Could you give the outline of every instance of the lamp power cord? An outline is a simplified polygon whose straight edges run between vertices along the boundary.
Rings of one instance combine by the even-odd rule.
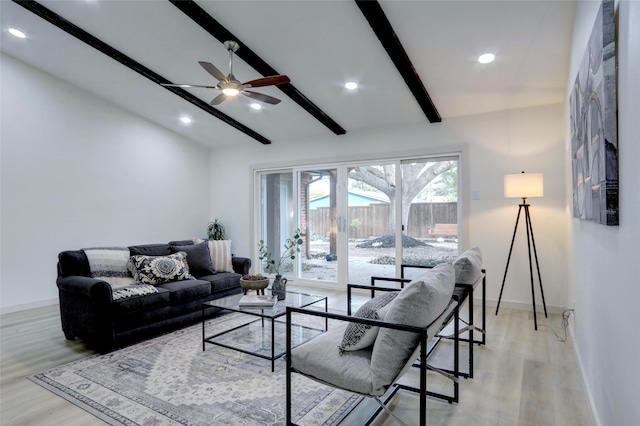
[[[561,326],[564,332],[564,337],[559,336],[551,326],[544,324],[539,325],[544,326],[550,328],[556,337],[558,341],[562,342],[566,342],[568,337],[567,332],[568,325],[569,323],[569,319],[574,312],[574,309],[567,309],[562,312]]]

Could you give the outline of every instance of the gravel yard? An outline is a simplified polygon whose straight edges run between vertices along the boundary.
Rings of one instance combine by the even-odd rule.
[[[369,240],[350,240],[348,244],[349,250],[349,283],[368,284],[371,276],[381,276],[392,277],[396,276],[394,263],[395,259],[395,247],[358,247]],[[403,248],[403,255],[404,263],[413,264],[432,264],[444,261],[452,261],[458,253],[457,240],[426,240],[424,245],[413,247]],[[326,261],[326,256],[329,252],[329,241],[311,241],[310,246],[310,259],[303,259],[303,277],[309,279],[333,281],[337,280],[337,261]]]

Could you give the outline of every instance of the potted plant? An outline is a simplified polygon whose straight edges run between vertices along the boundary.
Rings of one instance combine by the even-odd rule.
[[[259,258],[266,266],[267,271],[276,275],[272,286],[272,292],[277,295],[280,300],[284,299],[286,290],[287,279],[282,277],[280,270],[285,260],[295,260],[296,254],[300,252],[300,246],[304,243],[302,238],[304,235],[299,228],[295,232],[291,238],[287,238],[284,245],[284,250],[278,259],[274,259],[273,255],[269,250],[264,240],[260,240],[258,244],[259,248]]]
[[[214,221],[209,223],[207,227],[207,235],[210,240],[225,240],[225,227],[217,217]]]

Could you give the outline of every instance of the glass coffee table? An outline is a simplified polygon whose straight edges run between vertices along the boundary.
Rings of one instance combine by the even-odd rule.
[[[203,352],[207,343],[235,350],[266,359],[271,361],[271,370],[274,371],[275,360],[286,354],[286,322],[276,320],[285,315],[287,306],[302,308],[324,301],[324,311],[328,312],[327,297],[296,292],[286,292],[285,300],[279,300],[273,308],[240,307],[238,304],[243,294],[237,294],[202,303],[202,320]],[[223,309],[257,317],[255,320],[215,334],[207,335],[205,311],[210,308]],[[292,334],[292,347],[297,346],[327,331],[327,319],[324,320],[324,330],[313,325],[293,324],[295,330]],[[265,289],[265,295],[271,295],[271,289]]]

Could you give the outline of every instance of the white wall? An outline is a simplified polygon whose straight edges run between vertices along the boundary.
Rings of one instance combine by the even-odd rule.
[[[81,90],[41,72],[3,53],[1,59],[1,256],[0,307],[3,313],[57,302],[56,273],[57,256],[60,251],[95,246],[153,243],[204,235],[209,216],[209,150]]]
[[[250,225],[253,219],[252,195],[245,190],[251,187],[251,167],[257,165],[326,162],[376,155],[395,156],[403,152],[423,153],[442,152],[462,146],[467,146],[469,167],[464,202],[470,203],[470,217],[465,223],[469,228],[469,239],[463,248],[477,245],[482,249],[488,274],[488,298],[497,302],[520,199],[503,198],[503,178],[505,174],[524,171],[545,173],[545,198],[531,199],[531,211],[547,306],[557,312],[567,306],[565,285],[567,264],[565,194],[562,183],[565,175],[563,105],[540,107],[444,120],[438,124],[429,123],[348,133],[340,137],[331,135],[315,140],[276,142],[268,146],[259,145],[216,149],[212,152],[211,163],[213,188],[212,217],[219,217],[225,224],[233,241],[234,252],[247,256],[255,247]],[[524,226],[521,222],[502,301],[502,305],[531,309],[531,295]],[[470,201],[470,190],[479,191],[480,200]],[[234,201],[230,203],[217,203],[217,199]]]
[[[636,425],[640,420],[640,406],[637,401],[640,390],[640,375],[637,365],[640,354],[640,343],[637,325],[640,318],[640,277],[638,273],[640,230],[640,167],[640,24],[640,1],[621,1],[617,4],[618,46],[618,126],[619,208],[620,226],[610,227],[570,218],[570,300],[575,299],[575,318],[573,326],[576,352],[596,422],[602,425]],[[601,2],[582,1],[577,10],[572,47],[571,70],[568,77],[569,89],[573,83]],[[566,162],[570,162],[570,137],[566,136],[565,146]],[[569,167],[566,171],[566,186],[570,187],[571,177]],[[567,210],[571,208],[570,194],[567,195]],[[568,124],[568,109],[564,113]]]

